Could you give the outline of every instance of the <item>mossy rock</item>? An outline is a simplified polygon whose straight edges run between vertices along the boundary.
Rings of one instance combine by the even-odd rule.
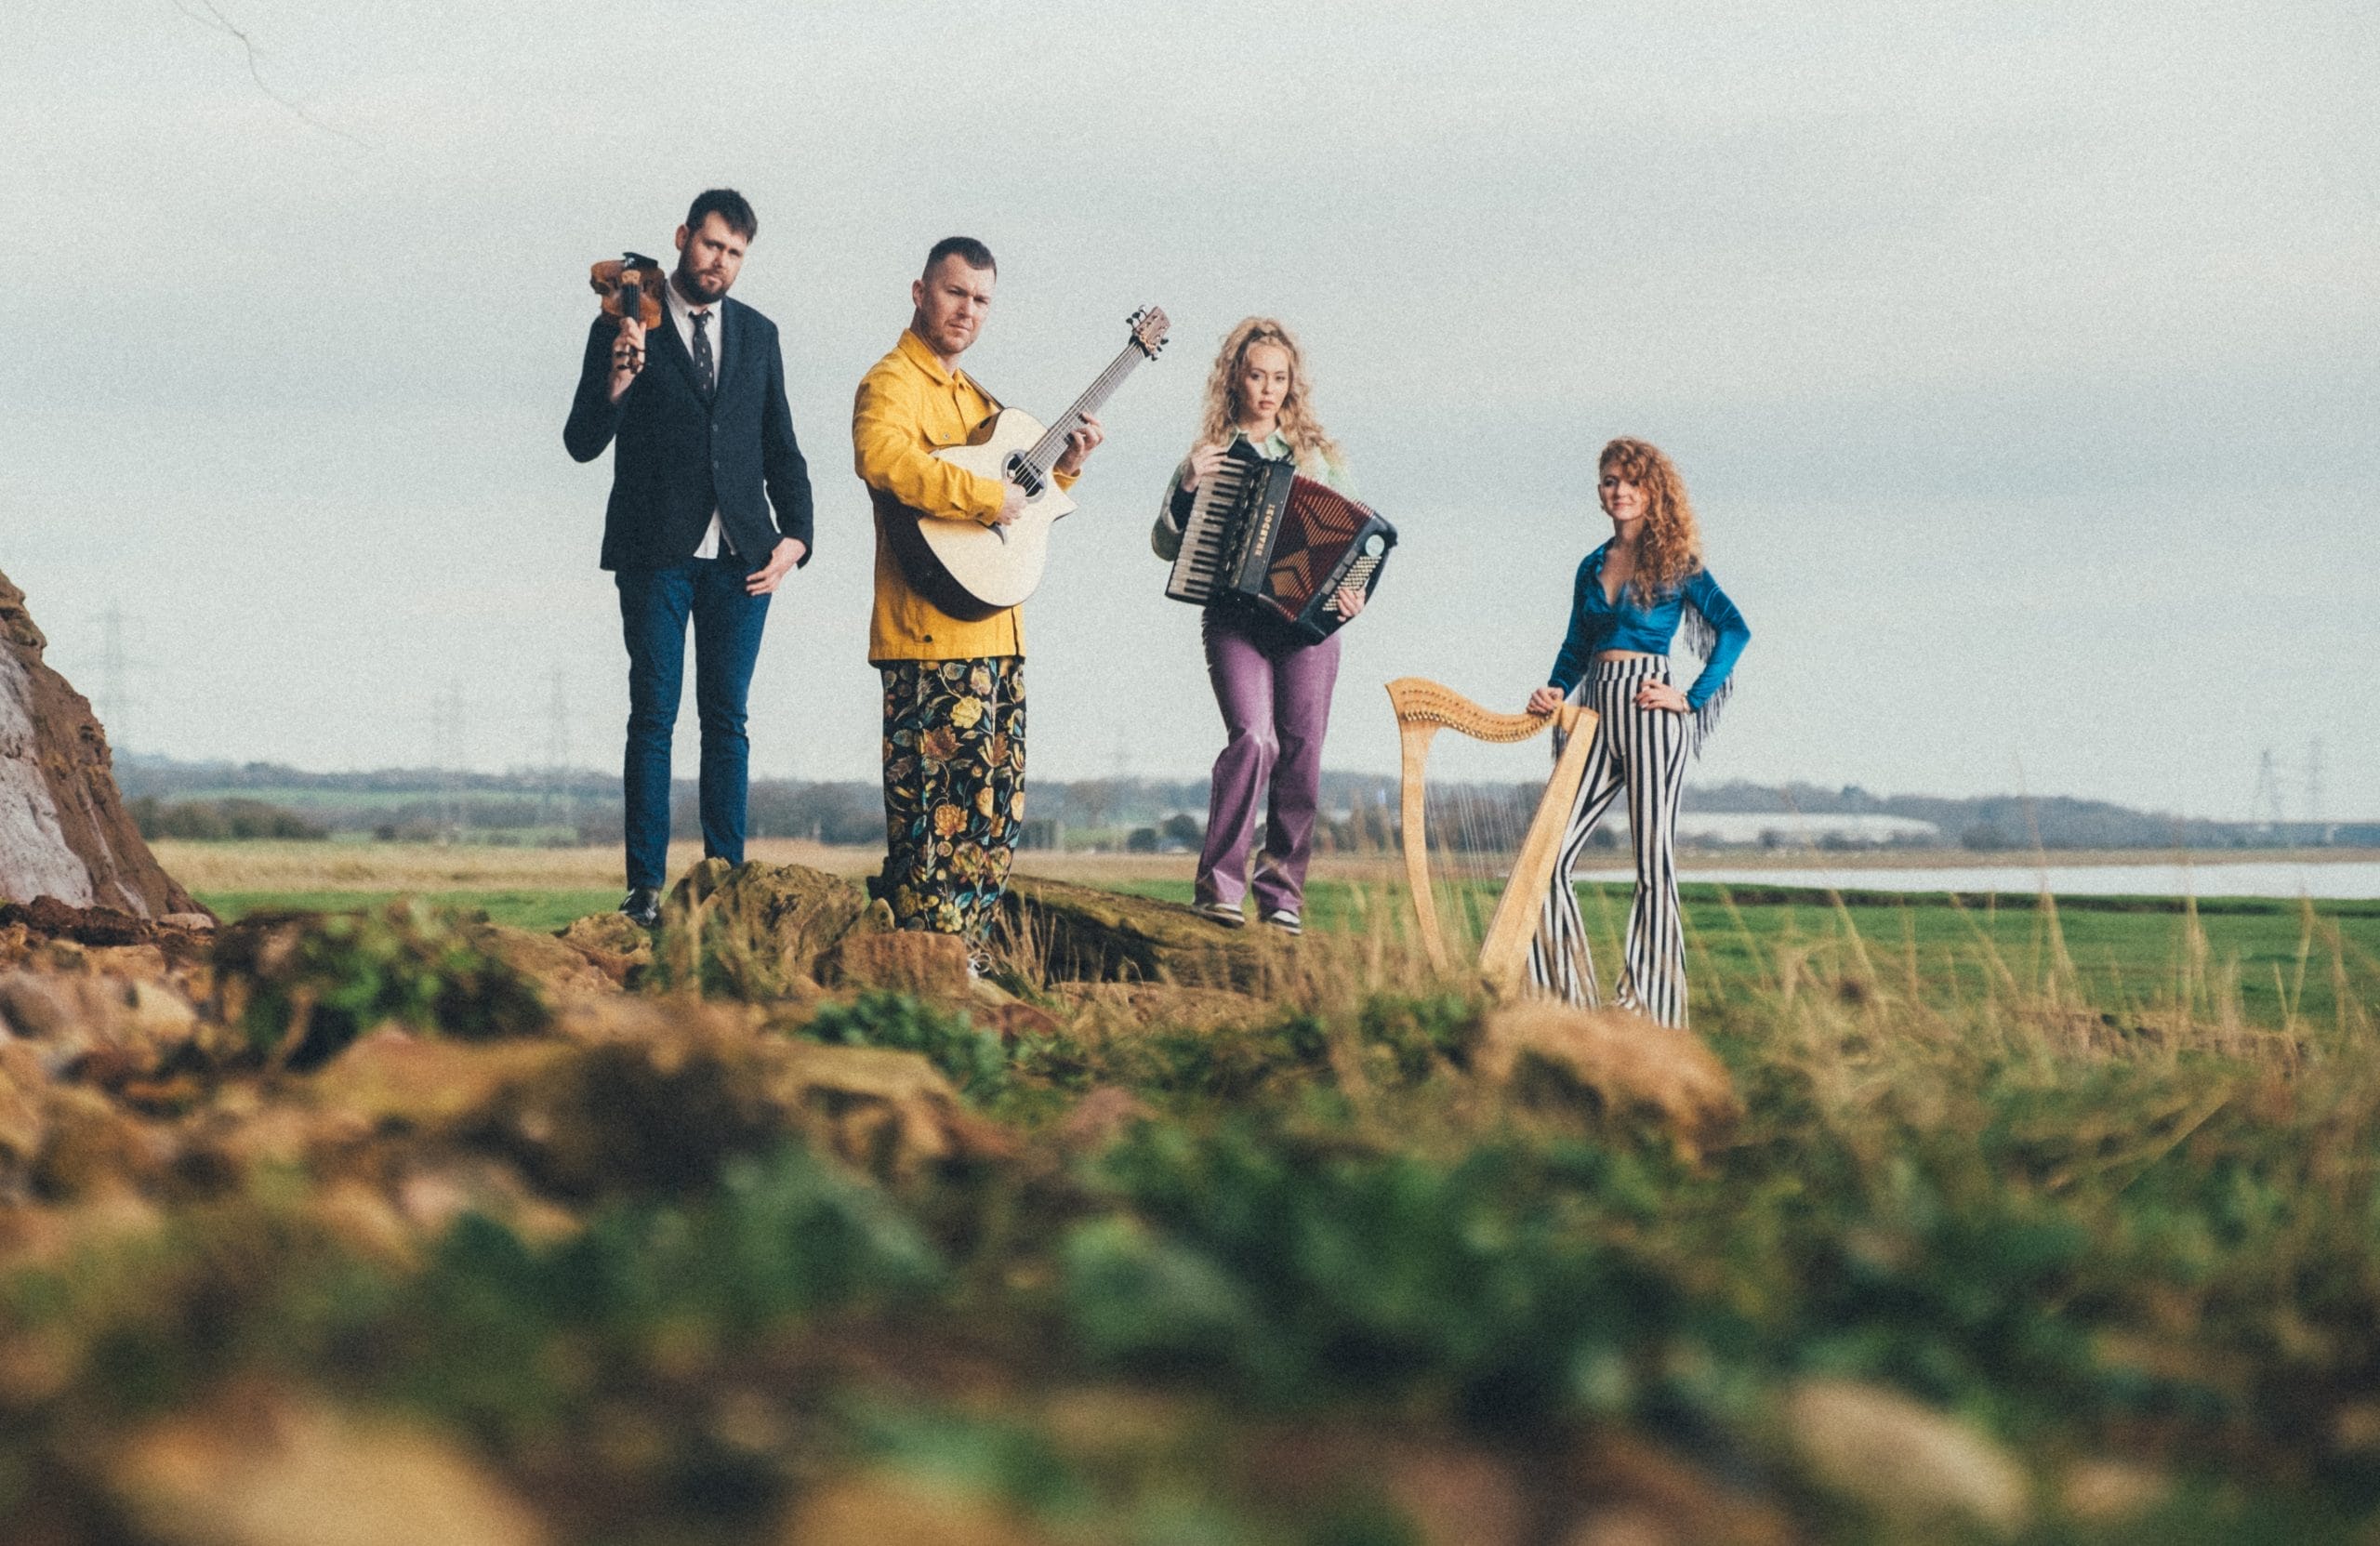
[[[1299,943],[1266,928],[1224,929],[1184,905],[1046,879],[1018,877],[1003,901],[1002,916],[1015,958],[1039,961],[1048,982],[1150,982],[1260,993],[1267,990],[1283,966],[1294,958]]]
[[[700,981],[707,991],[721,990],[756,1002],[814,992],[824,957],[860,923],[869,905],[865,891],[849,880],[808,866],[751,862],[736,867],[710,858],[692,867],[665,902],[656,960],[666,981]]]

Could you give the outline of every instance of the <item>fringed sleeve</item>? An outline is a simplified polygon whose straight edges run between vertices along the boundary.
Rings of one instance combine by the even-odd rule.
[[[1740,613],[1706,570],[1697,572],[1685,588],[1680,627],[1688,648],[1705,663],[1686,695],[1693,720],[1693,747],[1697,757],[1734,690],[1734,667],[1752,634]]]

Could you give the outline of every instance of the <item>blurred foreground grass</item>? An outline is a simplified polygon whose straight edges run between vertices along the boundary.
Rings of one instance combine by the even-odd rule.
[[[1472,991],[1417,972],[1388,892],[1318,890],[1310,970],[1219,1020],[1212,997],[1157,995],[1106,1011],[1026,984],[1052,1023],[998,1037],[959,1010],[886,995],[751,1008],[668,999],[672,1016],[724,1028],[672,1054],[661,1083],[624,1081],[597,1041],[567,1106],[513,1094],[441,1124],[321,1112],[337,1139],[222,1176],[193,1164],[152,1222],[0,1278],[0,1513],[28,1540],[177,1539],[139,1505],[156,1446],[184,1467],[201,1432],[241,1431],[243,1392],[295,1390],[447,1434],[565,1539],[628,1543],[862,1539],[1350,1546],[1448,1540],[2235,1542],[2371,1539],[2380,1502],[2380,920],[2358,904],[2135,911],[1738,900],[1695,889],[1696,1018],[1741,1094],[1740,1117],[1699,1141],[1552,1063],[1490,1074],[1498,1021]],[[867,1169],[748,1116],[736,1046],[787,1039],[919,1052],[998,1134],[976,1162]],[[1959,1471],[1948,1449],[1878,1451],[1845,1477],[1809,1431],[1812,1393],[1846,1389],[1914,1398],[1990,1457],[1921,1509],[1876,1485],[1897,1469]],[[514,1168],[489,1196],[414,1234],[365,1207],[377,1187]],[[323,1088],[281,1077],[195,1111],[200,1124]],[[370,955],[377,972],[456,970],[451,941]],[[1626,892],[1596,888],[1588,909],[1607,968]],[[437,984],[395,984],[386,1001],[435,1006]],[[523,1156],[575,1155],[566,1186]]]

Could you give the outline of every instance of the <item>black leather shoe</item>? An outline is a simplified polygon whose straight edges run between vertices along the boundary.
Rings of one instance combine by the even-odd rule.
[[[657,890],[648,887],[636,887],[629,890],[618,910],[632,922],[648,930],[658,925],[661,894]]]

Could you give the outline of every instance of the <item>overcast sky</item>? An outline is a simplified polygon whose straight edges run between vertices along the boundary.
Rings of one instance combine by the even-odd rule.
[[[0,22],[0,253],[10,261],[14,350],[0,375],[0,558],[86,692],[107,688],[104,618],[126,619],[120,740],[138,750],[341,768],[430,762],[444,745],[437,699],[459,693],[461,758],[490,770],[545,760],[559,682],[575,761],[615,765],[627,697],[614,589],[595,565],[610,463],[572,464],[560,438],[590,309],[586,265],[624,247],[657,252],[699,188],[738,186],[761,220],[736,295],[776,319],[818,505],[817,558],[777,600],[752,695],[757,774],[873,779],[878,685],[864,657],[872,536],[846,433],[853,387],[906,322],[906,285],[933,239],[964,231],[999,255],[1002,285],[970,368],[1011,403],[1054,413],[1112,356],[1135,305],[1166,305],[1176,343],[1124,386],[1027,621],[1034,771],[1046,777],[1201,773],[1221,740],[1190,608],[1168,601],[1144,535],[1220,336],[1250,311],[1283,316],[1308,345],[1317,405],[1369,500],[1404,534],[1373,609],[1348,631],[1328,763],[1394,770],[1383,680],[1418,673],[1507,707],[1541,681],[1561,637],[1576,560],[1608,532],[1590,496],[1595,449],[1620,432],[1662,443],[1689,479],[1713,569],[1756,632],[1699,777],[1857,783],[1879,792],[2077,794],[2210,816],[2247,816],[2261,751],[2276,750],[2296,816],[2317,736],[2326,816],[2380,816],[2380,696],[2370,677],[2380,616],[2380,9],[2344,3],[1527,5],[703,4],[20,0]]]

